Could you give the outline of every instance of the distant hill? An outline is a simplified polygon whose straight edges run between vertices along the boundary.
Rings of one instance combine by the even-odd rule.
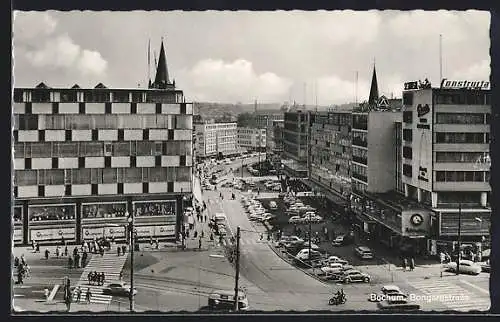
[[[255,110],[255,104],[232,104],[208,102],[194,102],[194,115],[200,115],[202,119],[220,119],[222,118],[227,121],[236,121],[239,114],[244,113],[253,113]],[[334,106],[310,106],[296,105],[295,108],[302,110],[309,110],[313,111],[317,109],[319,111],[325,111],[333,108],[341,110],[351,110],[357,104],[353,103],[348,103]],[[287,106],[286,103],[259,103],[257,107],[257,113],[265,113],[280,112],[281,108]],[[289,107],[293,109],[293,106]]]

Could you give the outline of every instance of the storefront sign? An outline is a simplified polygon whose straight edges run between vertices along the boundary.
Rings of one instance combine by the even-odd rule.
[[[35,229],[30,229],[30,240],[39,241],[56,240],[60,240],[63,236],[66,241],[75,239],[76,233],[75,227],[45,228],[37,228]]]
[[[429,211],[422,210],[420,211],[403,211],[401,218],[402,218],[402,232],[404,236],[420,235],[425,236],[430,233],[430,217],[431,215]]]
[[[136,226],[134,229],[138,237],[156,237],[175,236],[175,230],[176,226],[174,225],[156,225],[154,226]]]
[[[102,227],[83,227],[82,230],[82,239],[88,240],[89,239],[97,239],[105,237],[123,238],[127,237],[125,235],[125,227],[120,226],[116,227],[108,227],[104,226]]]
[[[23,232],[22,228],[14,228],[13,235],[13,242],[16,243],[22,243],[23,241]]]
[[[442,80],[441,84],[441,88],[444,89],[464,89],[485,90],[490,90],[490,82],[488,81],[479,81],[457,80],[449,80],[445,78],[445,79]]]

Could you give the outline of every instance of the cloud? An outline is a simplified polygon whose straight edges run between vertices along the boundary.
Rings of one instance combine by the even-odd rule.
[[[57,21],[50,15],[46,12],[42,13],[34,12],[24,12],[14,11],[14,36],[15,40],[23,41],[36,39],[41,36],[47,36],[53,33],[57,26]]]
[[[320,105],[324,105],[339,104],[349,102],[354,102],[356,97],[356,82],[353,80],[346,80],[334,75],[319,77],[317,83],[317,89],[318,101]],[[357,86],[357,92],[358,102],[363,101],[365,97],[368,97],[369,89],[369,84],[367,81],[359,79]]]
[[[60,69],[78,69],[83,75],[92,74],[100,75],[106,70],[107,63],[102,57],[100,53],[96,51],[84,50],[78,45],[74,43],[72,39],[67,35],[62,35],[55,38],[49,38],[42,47],[32,51],[26,51],[25,56],[32,65],[39,68]]]
[[[490,67],[490,59],[486,59],[478,62],[466,68],[457,71],[452,74],[452,79],[478,80],[489,80],[491,70]]]
[[[232,62],[226,62],[222,60],[206,59],[196,63],[191,69],[181,73],[179,84],[184,84],[186,93],[192,100],[209,100],[225,102],[246,101],[250,101],[257,99],[260,101],[281,101],[286,97],[292,82],[271,72],[266,72],[259,74],[256,73],[251,62],[243,59],[239,59]]]

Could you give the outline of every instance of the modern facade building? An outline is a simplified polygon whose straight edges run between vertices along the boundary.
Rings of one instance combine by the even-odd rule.
[[[51,243],[63,239],[68,242],[75,242],[102,237],[126,238],[127,213],[133,212],[136,216],[135,223],[137,238],[176,239],[179,230],[184,197],[188,197],[192,190],[192,105],[185,102],[182,90],[178,90],[169,79],[164,46],[162,42],[155,80],[147,89],[110,89],[99,83],[95,88],[80,88],[77,84],[71,88],[51,88],[42,83],[34,88],[15,88],[13,108],[14,166],[14,242],[19,245],[32,242]]]
[[[257,128],[241,127],[237,127],[237,143],[239,147],[251,151],[259,151],[261,152],[266,150],[266,146],[267,138],[266,132],[267,132],[265,128]]]
[[[309,129],[309,158],[308,165],[309,179],[313,185],[322,190],[326,190],[326,195],[333,195],[332,198],[335,198],[336,203],[343,203],[345,198],[347,200],[351,192],[351,176],[352,146],[352,113],[348,111],[331,111],[327,112],[310,112],[309,120],[310,124]]]
[[[262,129],[266,129],[267,136],[266,137],[266,147],[268,151],[272,151],[275,147],[273,122],[276,121],[283,121],[284,116],[282,111],[277,112],[273,111],[257,111],[255,118],[256,122],[256,127]]]
[[[296,110],[294,111],[289,111],[284,113],[283,153],[283,158],[284,172],[291,177],[307,177],[308,140],[309,113],[306,111]]]
[[[451,88],[445,84],[453,82],[444,80],[440,88],[421,88],[406,85],[408,89],[403,92],[403,180],[405,196],[431,207],[436,215],[433,225],[433,235],[430,248],[435,252],[457,241],[459,229],[462,241],[473,243],[480,242],[489,236],[491,212],[490,201],[490,167],[489,158],[491,103],[489,90],[458,88]]]
[[[215,157],[223,158],[222,157],[234,155],[238,153],[237,142],[237,122],[223,122],[205,121],[204,123],[195,123],[195,129],[197,146],[196,149],[198,158]]]
[[[281,156],[283,152],[284,146],[284,120],[276,120],[278,121],[273,121],[273,126],[272,133],[273,131],[273,136],[272,140],[274,141],[272,151],[275,155]]]

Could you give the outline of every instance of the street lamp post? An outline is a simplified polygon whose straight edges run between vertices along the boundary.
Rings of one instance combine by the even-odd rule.
[[[235,266],[236,264],[235,280],[235,296],[234,309],[236,313],[239,309],[238,304],[239,306],[238,300],[239,280],[239,265],[240,249],[239,251],[240,243],[240,228],[238,225],[237,229],[236,240],[236,259]]]
[[[312,267],[312,256],[311,252],[312,234],[312,221],[309,215],[309,221],[308,219],[309,225],[309,240],[308,245],[309,253],[308,257],[309,261],[309,263]]]
[[[130,285],[129,296],[130,312],[134,312],[134,238],[134,213],[133,211],[129,214],[127,214],[128,219],[127,217],[129,231],[130,245],[130,253],[131,257],[130,266],[131,266],[130,271]]]
[[[461,240],[461,210],[462,206],[460,202],[459,204],[458,213],[458,249],[456,262],[457,264],[456,275],[459,275],[460,256]]]

